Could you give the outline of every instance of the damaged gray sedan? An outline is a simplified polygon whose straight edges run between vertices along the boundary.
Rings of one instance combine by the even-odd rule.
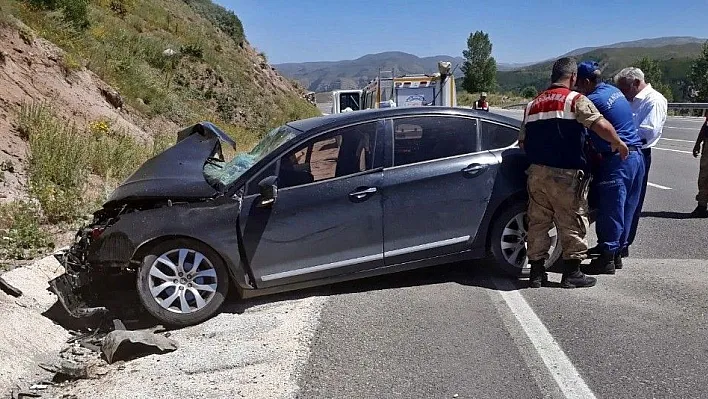
[[[198,323],[216,314],[231,288],[243,298],[310,287],[457,261],[487,258],[507,272],[517,276],[526,270],[525,171],[528,164],[523,152],[515,145],[520,122],[503,116],[461,108],[407,107],[347,113],[292,122],[268,132],[253,150],[225,161],[221,145],[236,146],[230,138],[211,123],[201,123],[179,132],[178,143],[145,163],[113,193],[89,225],[81,229],[70,249],[57,255],[67,272],[49,284],[64,306],[76,318],[104,311],[120,281],[134,285],[143,307],[163,324],[182,326]],[[555,261],[560,253],[554,230],[549,263]]]

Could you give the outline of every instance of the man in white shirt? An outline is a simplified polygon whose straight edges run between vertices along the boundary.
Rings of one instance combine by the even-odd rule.
[[[652,88],[651,84],[645,82],[644,74],[639,68],[630,67],[622,70],[615,76],[616,85],[630,102],[636,127],[643,142],[642,151],[645,163],[645,173],[639,202],[628,237],[628,241],[622,252],[623,257],[628,256],[628,248],[634,241],[645,196],[651,162],[651,149],[660,139],[667,115],[667,99],[660,93]]]

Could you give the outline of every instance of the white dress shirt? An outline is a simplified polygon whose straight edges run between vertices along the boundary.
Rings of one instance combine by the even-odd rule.
[[[663,128],[667,115],[667,99],[660,93],[652,88],[651,84],[646,84],[648,85],[636,95],[631,104],[635,125],[640,136],[646,143],[642,148],[651,148],[656,144],[661,136]]]

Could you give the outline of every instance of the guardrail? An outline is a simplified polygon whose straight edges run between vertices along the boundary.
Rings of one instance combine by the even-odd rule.
[[[708,103],[668,103],[668,109],[695,109],[704,110],[708,109]],[[523,108],[529,103],[520,103],[518,104],[513,104],[501,107],[502,109]]]

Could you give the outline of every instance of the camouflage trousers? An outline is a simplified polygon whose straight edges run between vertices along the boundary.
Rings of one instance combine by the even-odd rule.
[[[578,176],[579,171],[575,170],[554,168],[533,164],[527,169],[528,179],[527,184],[529,199],[528,212],[529,224],[527,241],[528,245],[527,253],[530,261],[534,261],[547,259],[551,243],[549,233],[555,221],[558,233],[558,239],[563,251],[563,259],[585,259],[588,247],[586,237],[588,226],[587,184],[583,184]]]
[[[704,140],[702,154],[700,160],[700,165],[698,181],[698,194],[695,199],[701,204],[708,204],[708,140]]]

